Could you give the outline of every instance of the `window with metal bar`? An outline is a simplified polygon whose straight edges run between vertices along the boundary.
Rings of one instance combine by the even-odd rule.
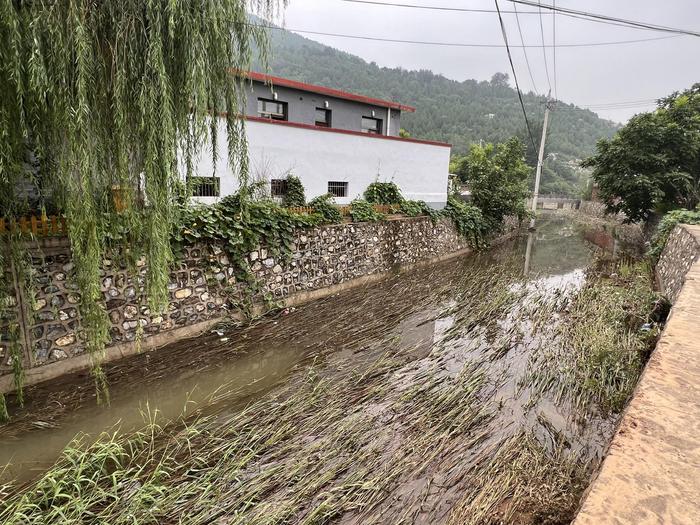
[[[220,197],[220,177],[200,177],[196,176],[188,178],[188,184],[192,189],[192,196],[197,197]]]
[[[283,197],[287,194],[288,188],[288,183],[287,179],[271,179],[271,197]]]
[[[348,194],[348,182],[334,181],[328,181],[328,192],[335,197],[346,197]]]

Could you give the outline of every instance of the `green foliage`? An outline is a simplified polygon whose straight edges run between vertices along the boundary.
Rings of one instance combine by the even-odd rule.
[[[321,216],[323,224],[337,224],[342,222],[342,215],[334,203],[334,198],[330,193],[319,196],[313,199],[309,202],[309,206],[313,208],[315,212]]]
[[[399,137],[404,138],[411,138],[411,134],[405,129],[404,128],[400,128],[399,133]]]
[[[466,239],[473,248],[483,248],[487,246],[487,237],[490,231],[490,225],[483,215],[479,208],[465,203],[455,197],[450,196],[445,207],[442,212],[443,215],[451,219],[459,233]]]
[[[505,216],[517,216],[521,221],[527,214],[525,202],[528,195],[527,182],[531,169],[525,164],[524,157],[525,148],[518,138],[512,138],[506,142],[499,144],[473,145],[469,153],[458,166],[457,173],[462,181],[468,185],[472,193],[472,203],[481,210],[484,219],[492,231],[498,230]]]
[[[0,423],[4,423],[10,420],[9,415],[7,408],[6,401],[5,397],[3,393],[0,393]]]
[[[399,204],[404,200],[399,187],[393,182],[372,182],[367,188],[364,193],[365,201],[376,204]]]
[[[556,399],[568,398],[581,410],[596,406],[606,412],[618,413],[623,410],[636,385],[645,363],[660,331],[660,326],[654,323],[655,307],[658,296],[654,293],[652,275],[649,265],[643,261],[630,263],[619,260],[608,264],[598,272],[591,272],[585,286],[570,300],[566,310],[567,321],[556,327],[559,338],[563,343],[560,348],[546,351],[530,364],[533,382],[533,391],[539,393],[552,389]],[[651,325],[645,329],[641,328],[647,323]]]
[[[602,140],[598,143],[596,154],[584,162],[595,170],[593,175],[608,210],[612,213],[623,212],[629,221],[646,221],[654,211],[663,211],[679,207],[693,209],[700,201],[700,84],[695,84],[692,88],[680,93],[675,93],[659,102],[659,108],[653,112],[636,115],[611,140]]]
[[[434,225],[441,215],[440,211],[431,208],[428,204],[421,200],[420,201],[404,200],[400,205],[399,212],[410,217],[425,215],[430,217]]]
[[[365,62],[360,58],[288,32],[273,30],[269,31],[272,53],[270,68],[274,74],[302,81],[340,88],[370,96],[400,101],[416,107],[417,112],[401,114],[401,124],[413,137],[447,142],[453,144],[453,154],[466,155],[471,144],[481,141],[494,143],[503,142],[516,135],[529,143],[516,91],[506,83],[474,80],[455,81],[426,70],[410,71],[400,68],[388,68]],[[542,192],[558,192],[563,188],[549,188],[549,183],[562,180],[570,192],[574,192],[579,183],[568,184],[570,172],[564,173],[566,161],[584,158],[594,153],[597,139],[612,136],[618,127],[615,123],[602,119],[592,112],[560,101],[557,106],[562,109],[554,114],[551,123],[546,152],[557,154],[557,162],[548,161],[555,178],[550,179],[550,173],[545,173],[542,182]],[[533,93],[527,93],[523,96],[530,123],[543,122],[544,99]],[[533,124],[533,133],[539,138],[541,128]],[[536,151],[532,162],[528,157],[529,166],[536,167]],[[261,63],[255,66],[258,70],[265,71]]]
[[[651,241],[651,245],[649,253],[650,258],[654,261],[658,261],[672,231],[677,224],[686,224],[695,225],[700,224],[700,207],[693,211],[687,210],[674,210],[667,213],[663,216]]]
[[[386,217],[383,214],[379,213],[374,210],[374,206],[375,205],[365,200],[357,199],[352,201],[350,214],[353,222],[373,222],[382,220]]]
[[[305,190],[302,182],[299,177],[290,174],[287,178],[287,192],[284,196],[282,202],[285,207],[300,207],[305,205],[306,201]]]
[[[317,215],[295,214],[271,200],[251,201],[244,197],[248,191],[244,190],[225,198],[213,205],[195,205],[185,207],[181,213],[181,227],[174,231],[173,241],[176,246],[199,243],[220,245],[228,255],[230,260],[237,268],[239,278],[246,279],[250,276],[246,258],[249,253],[262,245],[266,246],[272,255],[284,258],[290,254],[293,244],[293,234],[295,229],[312,227],[320,223],[321,217]]]

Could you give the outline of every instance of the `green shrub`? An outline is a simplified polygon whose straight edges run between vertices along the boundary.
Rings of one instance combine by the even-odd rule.
[[[309,202],[309,206],[313,208],[315,213],[320,215],[324,224],[337,224],[342,222],[342,215],[334,203],[334,198],[330,193],[319,196],[313,199]]]
[[[386,218],[383,214],[379,213],[374,210],[374,205],[366,200],[356,199],[351,204],[351,215],[353,222],[374,222]]]
[[[488,246],[487,237],[489,230],[488,223],[485,219],[481,211],[478,207],[466,204],[457,198],[450,196],[445,207],[442,212],[443,215],[451,219],[459,233],[466,239],[472,247],[481,248]]]
[[[649,254],[650,258],[654,261],[658,260],[665,246],[672,231],[677,224],[700,224],[700,207],[693,211],[685,210],[674,210],[666,213],[660,222],[651,243]]]
[[[412,217],[425,215],[430,217],[433,223],[436,223],[441,215],[440,212],[432,208],[423,201],[404,200],[400,205],[399,210],[402,214]]]
[[[305,190],[301,180],[296,176],[290,174],[287,178],[287,191],[283,198],[282,202],[285,207],[297,207],[304,206],[306,202]]]
[[[398,204],[404,201],[404,199],[397,185],[393,182],[374,182],[368,186],[364,193],[365,201],[376,204]]]

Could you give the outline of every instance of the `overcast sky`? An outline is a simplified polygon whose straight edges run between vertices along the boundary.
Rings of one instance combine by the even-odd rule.
[[[689,36],[674,37],[632,44],[591,47],[558,47],[556,53],[558,98],[562,100],[584,106],[655,99],[700,81],[700,38]],[[295,29],[398,39],[461,43],[502,44],[500,25],[496,13],[446,12],[397,7],[354,4],[338,0],[290,0],[282,21],[289,30]],[[445,47],[399,43],[375,42],[299,33],[306,37],[354,54],[383,66],[411,69],[428,69],[456,80],[470,79],[487,80],[497,71],[511,73],[505,49]],[[700,0],[558,0],[557,5],[611,16],[700,31]],[[607,25],[556,15],[557,44],[591,43],[666,37],[666,33]],[[485,9],[495,9],[492,0],[393,0],[398,3],[432,6]],[[526,49],[537,90],[544,94],[549,89],[542,50],[536,47]],[[519,17],[526,45],[541,44],[540,20],[539,15],[522,13]],[[643,106],[609,109],[592,108],[602,117],[621,122],[638,112],[652,109],[654,104]],[[513,49],[513,57],[521,88],[525,91],[533,90],[522,48]],[[515,16],[510,13],[503,14],[510,45],[521,45]],[[546,44],[552,44],[552,15],[542,16]],[[547,48],[551,86],[554,91],[553,52]],[[513,11],[513,4],[506,0],[498,0],[502,11]],[[526,6],[517,6],[520,12],[534,10]]]

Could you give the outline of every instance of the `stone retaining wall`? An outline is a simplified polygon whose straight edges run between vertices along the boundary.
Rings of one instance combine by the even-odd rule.
[[[435,259],[467,248],[467,243],[456,231],[450,220],[442,219],[435,226],[427,216],[366,223],[333,225],[296,232],[290,258],[283,260],[264,247],[250,253],[247,260],[256,291],[252,294],[250,283],[237,281],[235,267],[219,246],[194,246],[186,249],[170,275],[170,301],[165,313],[151,312],[141,290],[146,269],[142,264],[134,274],[115,260],[105,260],[102,283],[106,309],[110,319],[110,345],[126,348],[128,353],[137,345],[178,329],[196,326],[222,317],[249,303],[252,296],[256,303],[285,300],[299,294],[320,290],[365,276],[385,272],[399,266]],[[79,295],[72,279],[73,266],[68,246],[64,244],[49,250],[37,252],[33,258],[36,292],[32,301],[25,300],[24,368],[30,370],[81,357],[86,362],[80,332]],[[8,345],[4,336],[0,341],[0,376],[11,369]],[[8,389],[9,377],[0,377],[0,392]]]
[[[662,293],[668,298],[671,303],[675,302],[684,284],[686,275],[693,264],[700,259],[700,237],[697,233],[698,227],[677,225],[672,231],[665,247],[659,259],[656,270],[659,287]]]

